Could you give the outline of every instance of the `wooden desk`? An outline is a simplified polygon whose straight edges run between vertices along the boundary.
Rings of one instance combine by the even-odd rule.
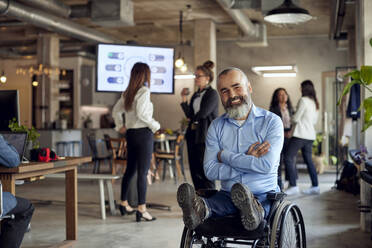
[[[65,196],[66,206],[65,210],[66,220],[66,240],[77,240],[77,165],[92,161],[91,157],[70,157],[65,159],[57,161],[45,163],[43,162],[34,162],[26,164],[21,164],[20,166],[13,168],[7,168],[0,165],[0,179],[3,185],[3,190],[10,192],[15,195],[15,180],[46,175],[61,172],[65,172],[66,175],[65,180]]]

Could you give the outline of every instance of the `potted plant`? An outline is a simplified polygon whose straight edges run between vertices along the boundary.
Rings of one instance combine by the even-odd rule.
[[[62,129],[67,129],[68,119],[69,116],[68,115],[65,111],[59,110],[61,111],[57,111],[56,116],[57,114],[57,118],[59,122],[59,127]]]
[[[27,132],[28,136],[27,141],[27,146],[28,150],[35,149],[39,148],[39,143],[38,139],[40,136],[40,135],[33,126],[30,128],[27,127],[23,125],[19,125],[19,124],[16,118],[14,118],[10,121],[8,126],[12,132]]]
[[[337,105],[340,105],[342,98],[349,92],[351,88],[354,84],[358,84],[365,88],[365,90],[366,90],[372,93],[372,86],[371,88],[372,80],[372,66],[363,65],[365,66],[361,66],[360,70],[355,70],[345,75],[345,77],[351,77],[352,81],[346,84],[343,90],[343,92],[341,96],[338,101]],[[362,132],[363,132],[369,128],[372,124],[372,98],[371,96],[365,99],[364,99],[360,107],[359,106],[359,110],[363,108],[364,108],[364,120]],[[370,44],[372,47],[372,39],[370,39]]]
[[[317,174],[322,174],[324,171],[327,164],[326,161],[325,157],[321,150],[323,139],[323,135],[322,133],[318,133],[316,136],[316,138],[313,143],[312,150],[312,159],[314,163],[316,170],[319,173]]]
[[[93,122],[92,121],[91,117],[91,113],[88,113],[87,115],[83,117],[83,122],[84,128],[90,128],[91,130]]]

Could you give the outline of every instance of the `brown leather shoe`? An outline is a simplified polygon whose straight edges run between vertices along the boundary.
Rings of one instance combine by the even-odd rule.
[[[246,230],[250,231],[256,229],[264,219],[264,209],[254,196],[252,192],[248,188],[248,187],[240,183],[233,184],[231,191],[231,198],[235,206],[239,209],[242,223]]]
[[[180,185],[177,192],[177,200],[179,205],[182,209],[183,213],[183,220],[185,225],[188,229],[193,230],[202,223],[205,217],[206,213],[206,208],[204,202],[201,197],[197,196],[193,187],[189,183],[185,183]]]

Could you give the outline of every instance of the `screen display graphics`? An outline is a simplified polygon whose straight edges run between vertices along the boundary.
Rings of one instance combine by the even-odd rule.
[[[159,93],[172,94],[174,91],[174,66],[174,49],[172,48],[149,47],[139,46],[118,45],[106,44],[98,44],[97,67],[97,81],[96,90],[106,92],[123,92],[127,87],[129,83],[131,69],[135,63],[142,62],[149,65],[151,72],[151,84],[150,89],[152,93]]]

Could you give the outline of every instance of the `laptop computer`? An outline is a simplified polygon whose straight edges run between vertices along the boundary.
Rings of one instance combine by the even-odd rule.
[[[24,160],[23,159],[26,147],[27,139],[28,135],[27,132],[15,132],[1,131],[0,133],[8,143],[15,147],[20,157],[20,161]]]

